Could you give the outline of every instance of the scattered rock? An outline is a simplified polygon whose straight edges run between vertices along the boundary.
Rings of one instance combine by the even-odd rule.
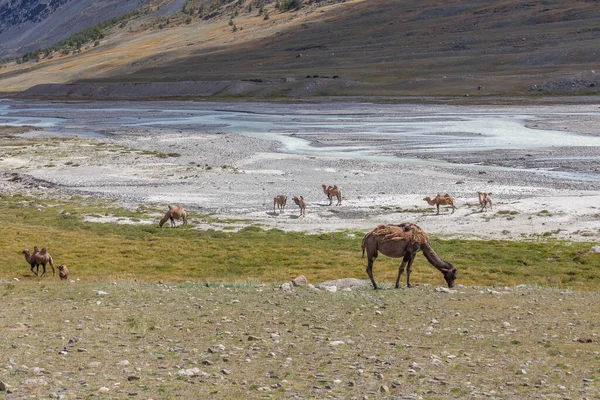
[[[4,392],[7,391],[7,387],[5,383],[1,381],[0,382],[0,392]]]
[[[454,294],[452,293],[457,293],[457,290],[451,289],[444,287],[443,287],[439,286],[441,287],[436,287],[435,291],[438,292],[447,293]]]
[[[127,377],[127,380],[131,382],[131,381],[135,381],[140,380],[140,377],[136,375],[131,375]]]
[[[123,360],[119,362],[118,365],[123,367],[125,366],[129,366],[130,364],[131,363],[127,360]]]
[[[279,287],[284,291],[293,291],[293,284],[291,282],[287,282],[283,284]]]
[[[382,393],[389,393],[390,391],[388,387],[389,386],[384,385],[381,385],[379,391]]]
[[[337,290],[342,290],[346,288],[356,289],[358,288],[367,287],[371,285],[370,280],[364,280],[353,278],[342,278],[344,279],[334,280],[328,281],[317,284],[316,287],[321,289],[328,290],[325,288],[333,286],[337,288]]]
[[[108,295],[108,292],[102,291],[103,290],[100,290],[96,291],[96,294],[99,295]]]
[[[202,371],[199,368],[195,367],[194,368],[186,369],[181,369],[176,373],[180,376],[196,377],[199,376],[208,376],[210,375]]]
[[[577,342],[582,343],[591,343],[594,341],[590,338],[579,338],[578,337]]]
[[[337,291],[337,287],[335,286],[325,286],[325,290],[332,293],[336,293]]]
[[[337,340],[339,341],[330,341],[329,344],[331,346],[337,346],[345,344],[345,342],[341,341]]]
[[[308,283],[307,278],[303,275],[301,275],[291,281],[291,283],[295,286],[306,286]]]
[[[45,378],[39,377],[41,378],[28,378],[26,379],[22,382],[24,386],[31,387],[47,386],[48,384],[47,380]]]
[[[595,245],[597,246],[593,246],[589,251],[589,253],[600,253],[600,245]]]

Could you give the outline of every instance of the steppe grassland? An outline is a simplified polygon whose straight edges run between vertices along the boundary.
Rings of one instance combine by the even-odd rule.
[[[312,291],[302,288],[286,293],[273,286],[247,282],[207,285],[203,283],[148,283],[130,278],[126,280],[94,282],[85,279],[75,282],[52,280],[17,282],[1,279],[3,338],[0,349],[7,362],[0,367],[0,378],[17,397],[42,396],[119,398],[138,395],[147,398],[261,398],[268,395],[278,398],[368,397],[393,398],[401,395],[434,399],[501,396],[527,398],[557,395],[574,398],[598,398],[600,370],[598,292],[583,292],[527,286],[492,292],[484,288],[459,288],[458,294],[438,293],[425,284],[412,289],[340,292]]]

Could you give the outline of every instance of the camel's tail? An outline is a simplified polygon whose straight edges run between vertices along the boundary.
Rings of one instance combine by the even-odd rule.
[[[363,238],[361,246],[362,248],[362,254],[361,258],[364,258],[365,254],[366,246],[366,240],[369,235],[370,237],[371,232],[368,232]]]
[[[53,273],[53,277],[55,275],[55,271],[53,263],[53,259],[51,255],[48,255],[49,259],[49,263],[51,268],[52,268]]]

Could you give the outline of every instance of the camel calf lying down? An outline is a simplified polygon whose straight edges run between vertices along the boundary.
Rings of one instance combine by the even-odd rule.
[[[478,192],[478,197],[481,208],[482,206],[482,211],[485,209],[489,206],[490,210],[492,210],[492,193]]]
[[[66,265],[61,265],[57,267],[59,271],[59,276],[61,280],[67,280],[68,278],[69,271]]]
[[[53,259],[51,255],[47,252],[46,248],[42,248],[41,252],[35,245],[33,254],[32,255],[28,249],[23,250],[22,253],[24,254],[26,261],[30,264],[32,273],[33,272],[37,277],[39,272],[39,266],[41,265],[43,268],[42,277],[46,272],[46,264],[49,264],[52,269],[54,277],[55,272],[53,264]],[[36,271],[34,271],[34,267],[36,267]]]
[[[180,219],[183,221],[183,225],[187,225],[187,213],[180,203],[176,208],[168,204],[168,210],[164,216],[159,223],[159,227],[162,227],[165,222],[169,219],[171,227],[176,227],[175,221]]]
[[[398,225],[379,225],[372,231],[367,233],[364,237],[362,243],[362,253],[363,257],[367,255],[368,264],[366,270],[373,285],[374,289],[378,289],[373,277],[372,269],[379,252],[391,258],[403,258],[402,262],[399,268],[395,286],[398,289],[401,276],[405,269],[407,270],[407,287],[412,287],[410,280],[413,262],[417,253],[421,250],[428,262],[442,273],[447,284],[451,289],[454,285],[454,282],[457,277],[457,269],[450,263],[441,259],[430,246],[428,236],[422,229],[415,224],[411,223],[403,223]]]
[[[300,216],[305,216],[306,214],[306,200],[301,195],[299,199],[297,196],[294,196],[292,200],[299,206],[300,210]]]
[[[283,195],[278,195],[274,197],[274,210],[273,210],[275,213],[276,207],[280,212],[284,212],[284,211],[287,201],[287,196]]]
[[[439,214],[439,209],[440,205],[450,205],[452,208],[452,213],[454,213],[455,208],[456,208],[454,204],[454,199],[448,194],[443,195],[439,194],[433,199],[432,200],[429,196],[422,199],[424,200],[430,205],[436,205],[437,209],[437,214]]]
[[[330,186],[332,185],[327,186],[324,184],[322,184],[323,190],[324,192],[327,196],[330,202],[329,205],[332,205],[334,195],[337,199],[337,206],[341,205],[342,198],[341,189],[336,186],[338,185]]]

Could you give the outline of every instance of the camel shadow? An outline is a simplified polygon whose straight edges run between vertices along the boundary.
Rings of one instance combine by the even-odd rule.
[[[266,214],[270,216],[278,216],[282,214],[282,213],[277,212],[273,211],[267,211]]]

